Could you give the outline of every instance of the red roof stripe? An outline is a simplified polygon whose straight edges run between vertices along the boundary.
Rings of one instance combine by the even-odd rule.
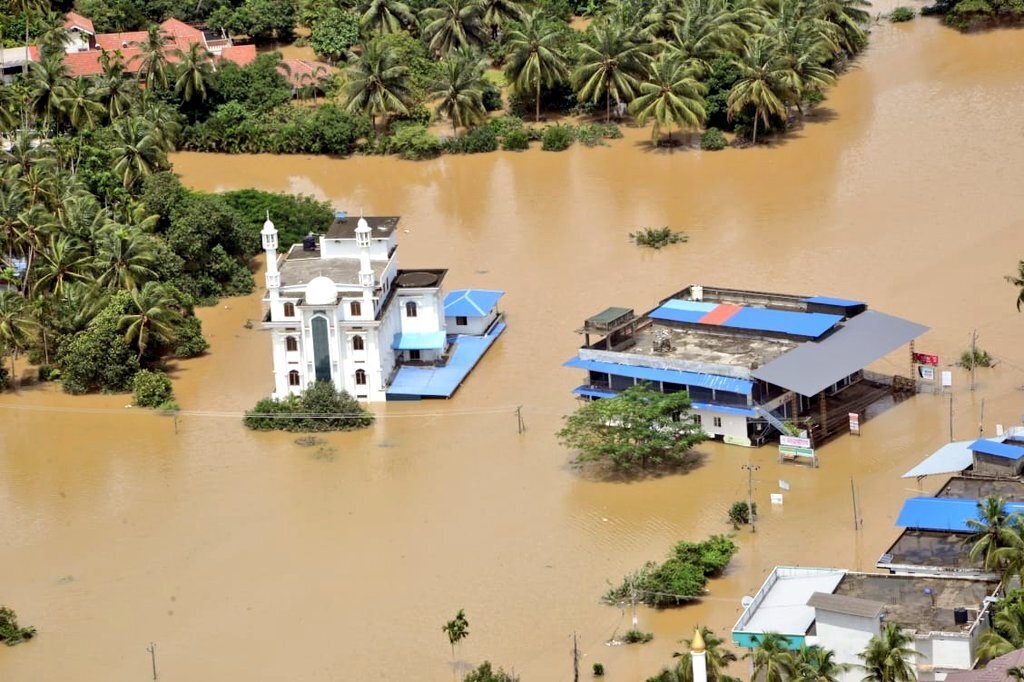
[[[729,304],[719,304],[713,309],[698,320],[698,324],[715,325],[721,325],[742,309],[743,307]]]

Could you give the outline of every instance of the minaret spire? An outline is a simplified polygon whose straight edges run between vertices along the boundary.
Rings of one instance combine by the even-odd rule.
[[[706,645],[701,632],[701,628],[698,625],[690,645],[690,651],[693,673],[692,678],[693,682],[707,682]]]
[[[279,297],[280,277],[277,262],[278,234],[276,228],[270,218],[268,209],[266,220],[261,231],[262,245],[266,253],[266,268],[265,281],[269,296],[273,301]]]

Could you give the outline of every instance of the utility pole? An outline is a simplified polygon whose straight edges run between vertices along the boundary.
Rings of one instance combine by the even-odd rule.
[[[153,680],[157,680],[157,672],[155,660],[155,643],[151,642],[147,650],[151,654],[152,670]]]
[[[517,430],[518,434],[523,434],[526,429],[525,423],[522,416],[522,405],[516,407],[517,426]]]
[[[860,522],[857,501],[855,489],[854,481],[851,477],[851,493],[853,505],[854,527],[855,531],[860,529]]]
[[[752,496],[752,480],[753,472],[759,469],[759,466],[751,463],[742,464],[741,468],[747,470],[748,474],[748,509],[750,516],[750,520],[752,532],[756,532],[756,516],[753,505]]]
[[[984,419],[984,414],[985,400],[984,396],[981,400],[980,408],[979,425],[979,438],[983,437],[983,433],[984,429],[983,427]]]
[[[952,443],[954,439],[953,422],[953,396],[951,392],[949,398],[949,439]]]
[[[579,665],[580,655],[578,645],[577,633],[574,630],[573,637],[573,649],[572,653],[573,657],[574,682],[579,682]]]
[[[972,332],[971,345],[970,389],[973,393],[975,389],[975,379],[977,360],[976,341],[977,343],[977,331],[975,328]]]

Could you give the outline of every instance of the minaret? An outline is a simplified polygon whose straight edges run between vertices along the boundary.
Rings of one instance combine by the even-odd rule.
[[[374,285],[374,274],[371,266],[370,253],[371,235],[372,231],[364,217],[360,217],[355,230],[356,243],[360,250],[360,261],[359,282],[361,286],[372,288]]]
[[[266,253],[266,267],[265,282],[271,302],[277,301],[279,297],[280,277],[277,264],[278,232],[269,217],[269,211],[267,211],[267,218],[261,231],[262,245]]]
[[[692,678],[693,682],[707,682],[706,646],[699,627],[697,627],[695,634],[690,646],[691,652],[690,651],[693,673]]]

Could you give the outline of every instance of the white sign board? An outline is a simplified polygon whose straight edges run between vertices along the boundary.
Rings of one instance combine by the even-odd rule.
[[[852,412],[848,413],[849,423],[849,429],[851,434],[860,434],[859,413]]]
[[[810,448],[811,446],[810,438],[790,436],[780,436],[780,445],[804,448]]]
[[[935,378],[935,368],[928,366],[919,366],[918,369],[920,378],[925,381],[934,382]]]
[[[772,505],[783,505],[783,495],[779,493],[771,493],[770,496],[770,500]]]
[[[779,479],[778,484],[779,488],[786,491],[790,490],[790,483],[787,481],[783,479]]]
[[[941,384],[943,388],[951,387],[953,382],[952,381],[952,371],[941,371]]]

